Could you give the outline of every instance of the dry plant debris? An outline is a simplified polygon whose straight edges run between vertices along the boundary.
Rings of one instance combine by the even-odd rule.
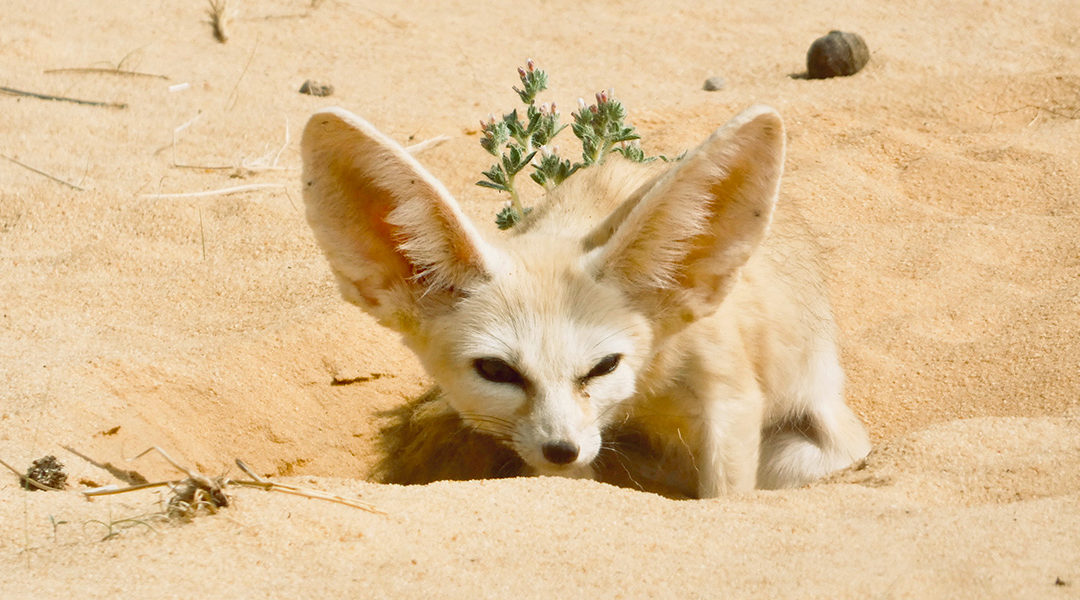
[[[63,465],[53,456],[49,455],[40,459],[35,460],[25,474],[1,459],[0,464],[19,477],[20,485],[28,490],[55,491],[63,491],[68,476],[63,471]]]
[[[217,510],[229,506],[229,501],[223,490],[226,481],[222,478],[210,479],[194,473],[192,476],[181,481],[177,484],[170,486],[172,491],[167,505],[166,514],[171,518],[189,521],[201,512],[216,514]]]
[[[168,517],[189,520],[203,512],[213,514],[230,504],[224,489],[232,486],[249,487],[337,503],[381,515],[387,514],[367,503],[316,490],[311,490],[274,482],[258,476],[242,460],[236,459],[237,466],[252,479],[248,480],[232,479],[223,477],[211,478],[181,466],[159,447],[154,446],[136,456],[133,460],[155,451],[178,470],[188,476],[184,479],[147,483],[121,488],[108,486],[82,491],[87,498],[123,493],[154,487],[167,486],[172,490],[165,513]]]
[[[62,96],[52,95],[20,90],[4,86],[0,86],[0,91],[11,95],[38,98],[38,99],[67,102],[84,105],[123,109],[129,106],[125,103],[117,103],[85,100]]]
[[[43,72],[47,74],[62,74],[66,73],[79,74],[99,74],[114,75],[126,77],[147,78],[152,78],[164,80],[169,80],[168,76],[157,74],[134,71],[115,68],[73,67],[75,68],[61,68],[44,70]]]
[[[227,24],[228,26],[227,0],[209,0],[209,7],[208,12],[215,39],[221,43],[226,43],[228,40]]]
[[[85,189],[76,184],[60,178],[51,174],[22,162],[16,159],[0,153],[0,157],[16,165],[54,181],[79,191],[85,191]]]
[[[64,466],[52,455],[48,455],[41,458],[34,460],[23,481],[23,486],[27,489],[38,489],[29,484],[30,481],[36,482],[51,489],[62,490],[66,487],[67,475],[64,471]]]

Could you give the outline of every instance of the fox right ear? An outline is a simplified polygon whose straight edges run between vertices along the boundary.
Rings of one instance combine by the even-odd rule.
[[[716,309],[733,286],[740,270],[765,236],[776,204],[785,151],[784,125],[778,113],[767,106],[754,106],[739,114],[663,175],[643,197],[632,199],[617,210],[592,237],[586,239],[586,244],[604,242],[593,263],[597,276],[612,279],[657,320],[676,327],[708,315]]]
[[[416,325],[418,303],[422,300],[437,302],[468,287],[470,283],[489,274],[498,255],[479,235],[442,184],[401,147],[364,120],[340,108],[328,108],[313,115],[305,127],[302,140],[303,180],[307,219],[336,276],[344,299],[360,306],[391,328],[406,332]]]

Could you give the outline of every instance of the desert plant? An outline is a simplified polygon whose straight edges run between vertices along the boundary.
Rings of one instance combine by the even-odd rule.
[[[647,157],[636,142],[639,138],[633,127],[626,122],[627,114],[623,106],[614,96],[613,89],[596,93],[596,103],[588,105],[580,98],[578,110],[572,114],[571,129],[582,145],[581,162],[573,162],[560,156],[551,141],[568,126],[560,124],[560,113],[554,103],[536,104],[537,95],[547,89],[548,75],[530,59],[518,71],[522,86],[513,88],[524,105],[524,121],[516,108],[499,119],[492,115],[481,123],[483,148],[499,160],[482,174],[486,177],[476,184],[507,193],[511,198],[495,220],[501,230],[515,226],[531,209],[522,205],[517,186],[517,176],[527,167],[533,167],[529,178],[549,191],[582,168],[602,163],[613,150],[632,161],[645,162],[656,158]]]

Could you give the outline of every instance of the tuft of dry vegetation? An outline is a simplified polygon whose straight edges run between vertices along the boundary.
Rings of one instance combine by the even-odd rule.
[[[40,487],[33,486],[30,482],[35,482],[53,490],[62,490],[66,487],[67,477],[63,464],[59,462],[55,456],[49,455],[34,460],[22,482],[24,489],[40,489]]]
[[[376,514],[386,515],[368,503],[316,490],[306,489],[270,481],[255,474],[243,461],[236,459],[237,465],[251,480],[234,479],[223,477],[211,478],[180,465],[159,447],[153,446],[134,458],[138,458],[155,451],[175,468],[186,475],[186,479],[139,484],[121,488],[108,486],[81,491],[86,498],[130,492],[155,487],[168,486],[171,492],[165,512],[166,516],[187,521],[201,513],[215,514],[218,509],[229,506],[229,499],[224,490],[231,486],[255,488],[341,504]]]
[[[229,37],[227,28],[229,16],[227,12],[227,0],[208,0],[210,8],[207,10],[215,39],[221,43],[226,43]]]

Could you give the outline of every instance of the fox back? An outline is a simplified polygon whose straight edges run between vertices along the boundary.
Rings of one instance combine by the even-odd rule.
[[[343,296],[398,332],[442,390],[441,399],[468,426],[507,445],[534,474],[594,477],[603,450],[613,450],[626,472],[682,494],[704,497],[753,488],[799,486],[861,458],[870,450],[862,424],[843,402],[843,376],[838,362],[831,311],[816,265],[816,249],[794,216],[775,210],[784,158],[784,128],[777,112],[757,105],[741,113],[677,163],[636,164],[618,158],[580,171],[555,189],[508,237],[485,239],[444,187],[401,147],[361,119],[341,109],[326,109],[311,117],[303,136],[304,188],[308,220],[336,276]],[[629,430],[647,452],[620,452],[616,446]]]

